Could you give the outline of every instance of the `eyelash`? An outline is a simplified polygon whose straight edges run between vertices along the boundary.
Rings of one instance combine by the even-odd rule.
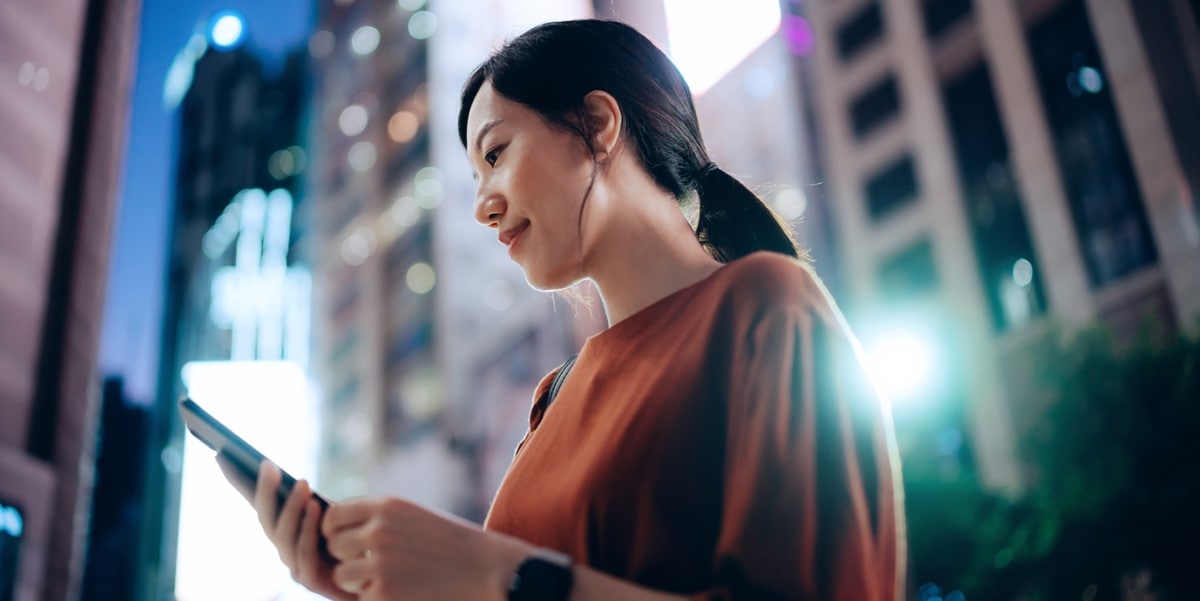
[[[489,151],[485,156],[485,160],[490,166],[494,167],[497,160],[500,152],[504,149],[504,146],[499,146]]]

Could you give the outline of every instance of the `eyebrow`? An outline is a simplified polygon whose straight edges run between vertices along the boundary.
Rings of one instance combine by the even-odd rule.
[[[504,121],[504,118],[497,118],[482,125],[479,129],[475,139],[475,146],[477,154],[482,152],[482,140],[489,131]]]

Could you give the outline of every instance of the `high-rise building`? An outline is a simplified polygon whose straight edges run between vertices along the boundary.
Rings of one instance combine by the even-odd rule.
[[[177,136],[157,398],[151,414],[149,452],[145,454],[147,479],[139,557],[138,599],[171,598],[175,590],[185,438],[178,412],[178,400],[185,392],[184,365],[198,361],[295,360],[303,367],[309,346],[307,301],[311,291],[305,270],[293,268],[306,260],[303,253],[307,227],[302,184],[307,158],[301,139],[307,88],[307,62],[300,52],[287,56],[279,73],[270,73],[244,39],[214,36],[210,26],[207,39],[200,33],[181,52],[176,64],[192,77],[178,81],[168,77],[167,99],[176,99]]]
[[[78,598],[91,485],[92,452],[99,395],[95,373],[110,242],[125,128],[140,1],[132,0],[48,3],[20,0],[0,4],[0,280],[0,599],[62,601]]]
[[[874,329],[924,323],[942,339],[944,364],[961,377],[944,384],[946,411],[964,421],[982,480],[993,487],[1019,487],[1022,477],[1013,449],[1014,435],[1035,412],[1030,405],[1028,343],[1056,321],[1075,326],[1099,319],[1127,332],[1147,312],[1177,327],[1190,328],[1200,311],[1200,213],[1196,205],[1200,166],[1200,57],[1196,2],[1112,0],[845,0],[809,3],[817,44],[818,109],[839,247],[855,315],[869,340]]]

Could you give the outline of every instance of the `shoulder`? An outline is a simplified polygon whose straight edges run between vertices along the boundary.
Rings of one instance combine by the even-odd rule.
[[[807,262],[783,254],[761,250],[729,263],[719,272],[721,281],[716,287],[729,303],[740,309],[785,308],[811,308],[832,305],[831,300],[823,284]]]

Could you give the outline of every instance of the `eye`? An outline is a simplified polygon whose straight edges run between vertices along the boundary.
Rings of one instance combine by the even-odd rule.
[[[489,165],[494,167],[498,159],[499,155],[503,150],[505,146],[497,146],[488,152],[485,156],[485,160]]]

